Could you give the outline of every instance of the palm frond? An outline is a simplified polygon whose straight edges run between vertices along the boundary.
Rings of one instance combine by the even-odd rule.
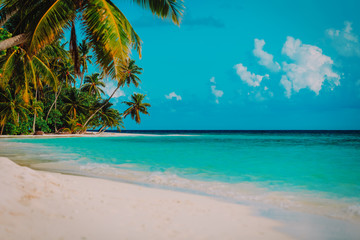
[[[93,47],[98,64],[103,67],[105,73],[114,79],[120,81],[123,77],[124,62],[127,60],[133,46],[140,51],[140,40],[128,21],[118,8],[108,0],[90,0],[85,3],[83,14],[83,17],[85,25],[85,33],[89,36],[89,40]]]
[[[57,87],[58,83],[57,77],[53,74],[52,70],[40,59],[36,56],[34,56],[32,61],[36,68],[36,72],[43,77],[43,79],[47,85],[51,86],[54,90],[55,91],[57,91]]]
[[[28,54],[32,56],[35,54],[46,45],[52,42],[62,33],[64,28],[69,28],[71,21],[75,15],[75,6],[73,0],[52,0],[50,1],[44,1],[43,5],[47,7],[43,7],[44,11],[41,18],[34,25],[30,25],[28,32],[32,33],[30,39],[28,46]]]
[[[183,3],[183,0],[132,0],[134,1],[141,6],[149,9],[156,15],[164,19],[165,18],[171,18],[174,23],[178,25],[180,25],[182,16],[185,9],[185,7]]]
[[[16,50],[14,50],[8,57],[3,65],[2,70],[2,76],[0,79],[0,85],[3,89],[7,84],[9,82],[10,78],[14,72],[16,59],[16,54],[19,52]]]

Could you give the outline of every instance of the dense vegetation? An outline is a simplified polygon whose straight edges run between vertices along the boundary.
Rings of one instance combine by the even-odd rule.
[[[61,133],[82,133],[89,129],[97,129],[101,132],[109,128],[119,128],[123,126],[123,118],[129,115],[140,124],[140,113],[147,114],[150,104],[142,102],[145,96],[141,94],[133,94],[130,101],[124,102],[128,107],[123,114],[113,108],[110,100],[119,88],[132,85],[137,87],[141,81],[138,76],[143,71],[129,57],[132,48],[141,54],[141,40],[120,10],[109,0],[0,0],[0,39],[0,126],[1,134],[31,134],[37,131]],[[156,15],[162,18],[171,18],[174,23],[179,24],[183,11],[182,0],[134,0],[134,2],[150,10]],[[117,82],[117,87],[109,98],[105,99],[103,78],[110,78]],[[76,27],[81,24],[86,38],[78,43]],[[88,73],[88,64],[96,63],[102,71],[101,73]],[[70,33],[70,40],[64,39],[64,32],[68,28]]]
[[[39,52],[39,62],[32,61],[24,62],[26,55],[21,48],[15,47],[13,51],[14,56],[10,60],[5,52],[0,56],[2,67],[2,75],[10,74],[8,82],[3,81],[0,90],[1,134],[29,134],[37,131],[62,133],[80,133],[88,129],[97,129],[101,132],[109,128],[118,128],[123,127],[123,118],[126,114],[122,115],[118,110],[114,109],[108,99],[102,99],[105,95],[103,89],[105,85],[102,74],[96,73],[88,75],[86,69],[91,60],[89,43],[83,41],[79,47],[81,68],[84,78],[83,83],[81,78],[77,78],[74,71],[74,65],[70,56],[70,52],[65,49],[65,44],[61,44],[61,41],[56,41]],[[141,73],[142,69],[135,65],[135,61],[131,60],[127,66],[127,73],[119,87],[133,83],[137,87],[140,81],[137,75]],[[34,81],[25,82],[28,74],[35,74]],[[45,64],[45,59],[48,65],[40,67],[36,64]],[[2,28],[3,35],[10,35]],[[138,115],[136,121],[140,124],[140,119]],[[80,85],[75,79],[81,80]],[[126,102],[131,108],[131,103]],[[9,73],[5,71],[10,68]],[[146,107],[151,106],[146,103]]]

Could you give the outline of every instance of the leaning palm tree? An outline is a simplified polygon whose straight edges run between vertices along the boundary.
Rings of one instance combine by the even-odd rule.
[[[85,128],[89,122],[97,113],[99,111],[107,104],[109,103],[109,102],[120,87],[124,85],[126,83],[128,83],[128,87],[132,82],[137,87],[140,81],[139,77],[137,75],[142,73],[141,70],[143,69],[136,65],[134,60],[128,59],[130,60],[127,60],[124,66],[124,74],[122,79],[118,82],[117,86],[112,93],[109,98],[105,101],[103,105],[98,108],[87,120],[84,125]]]
[[[98,73],[93,73],[92,75],[88,76],[85,77],[85,84],[82,86],[81,91],[86,92],[87,92],[91,95],[93,95],[97,97],[100,97],[101,94],[105,94],[105,93],[101,87],[105,87],[105,83],[100,78],[100,74]]]
[[[129,106],[129,108],[128,109],[124,111],[123,116],[125,118],[129,115],[130,115],[132,119],[136,121],[136,123],[140,124],[141,120],[140,117],[140,113],[150,115],[147,110],[148,107],[150,107],[152,106],[148,103],[144,103],[142,102],[144,99],[146,95],[135,93],[131,96],[132,100],[133,101],[126,101],[122,102]]]
[[[67,114],[73,119],[75,119],[79,118],[79,115],[87,113],[88,107],[86,103],[86,99],[84,95],[75,88],[71,88],[63,97],[62,99],[63,103],[62,111],[63,111]]]
[[[108,103],[98,112],[97,117],[100,121],[99,120],[99,124],[101,124],[101,128],[99,129],[98,133],[101,133],[105,131],[109,128],[114,128],[116,127],[120,132],[120,128],[124,128],[123,123],[122,117],[118,110],[112,108],[113,103]]]
[[[22,98],[20,94],[16,94],[12,91],[11,91],[9,87],[7,87],[2,91],[0,91],[0,124],[1,128],[0,135],[2,135],[6,123],[9,121],[13,123],[17,126],[18,126],[20,121],[23,120],[27,121],[28,119],[27,115],[29,111],[28,110],[25,103]]]
[[[110,0],[1,0],[0,21],[1,26],[10,21],[12,37],[0,42],[0,51],[7,49],[13,46],[23,46],[30,56],[33,56],[47,45],[51,43],[55,40],[63,33],[64,29],[71,29],[70,45],[75,67],[75,73],[79,74],[80,70],[79,57],[76,39],[76,35],[75,22],[78,17],[81,17],[80,25],[84,30],[85,36],[93,47],[96,61],[108,76],[118,81],[123,78],[123,64],[129,57],[130,49],[135,49],[141,56],[141,41],[139,37],[136,33],[127,19],[117,6]],[[162,18],[171,18],[175,24],[180,24],[181,18],[183,14],[184,6],[182,0],[131,0],[145,8],[149,9],[156,15]]]
[[[122,84],[121,86],[124,86],[126,83],[128,87],[129,87],[131,83],[136,87],[138,87],[138,86],[141,81],[138,76],[138,75],[142,74],[142,71],[143,69],[139,67],[135,64],[135,60],[130,59],[126,65],[126,69],[124,69],[125,75],[125,79]]]
[[[82,88],[83,80],[84,80],[84,76],[88,69],[88,63],[92,63],[91,58],[92,60],[92,56],[90,55],[89,55],[91,48],[89,43],[84,39],[79,45],[79,55],[80,67],[82,67],[80,74],[80,89]]]

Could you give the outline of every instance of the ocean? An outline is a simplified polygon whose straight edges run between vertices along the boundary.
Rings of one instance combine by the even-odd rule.
[[[66,173],[98,177],[127,182],[212,196],[233,202],[272,206],[281,209],[310,214],[360,224],[360,131],[123,131],[140,134],[135,136],[112,137],[48,138],[0,138],[0,156],[5,156],[23,165],[28,165],[34,168]]]

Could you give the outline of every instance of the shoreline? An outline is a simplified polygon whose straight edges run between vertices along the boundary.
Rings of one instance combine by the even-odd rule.
[[[254,210],[248,206],[220,201],[209,197],[174,191],[154,188],[96,178],[37,171],[17,165],[9,159],[0,157],[1,180],[0,185],[1,192],[6,193],[0,197],[0,236],[5,239],[59,239],[97,239],[101,238],[112,239],[126,238],[133,239],[262,239],[292,239],[285,234],[276,230],[284,226],[280,222],[257,215]]]
[[[99,133],[86,132],[88,133],[80,134],[63,134],[47,133],[43,135],[0,135],[0,139],[3,138],[3,139],[14,138],[25,138],[23,139],[30,138],[70,138],[75,137],[73,138],[80,137],[78,138],[85,137],[132,137],[147,136],[151,137],[164,136],[197,136],[199,135],[189,134],[164,134],[166,135],[160,134],[140,133],[121,133],[105,132],[98,134]]]
[[[83,134],[61,134],[49,133],[42,135],[0,135],[0,138],[60,138],[79,137],[109,137],[113,136],[117,137],[124,136],[122,137],[137,136],[152,136],[152,135],[153,134],[143,134],[123,133],[112,133],[106,132],[98,134],[96,133],[91,132],[87,132]],[[154,136],[156,136],[157,135],[153,135]]]

